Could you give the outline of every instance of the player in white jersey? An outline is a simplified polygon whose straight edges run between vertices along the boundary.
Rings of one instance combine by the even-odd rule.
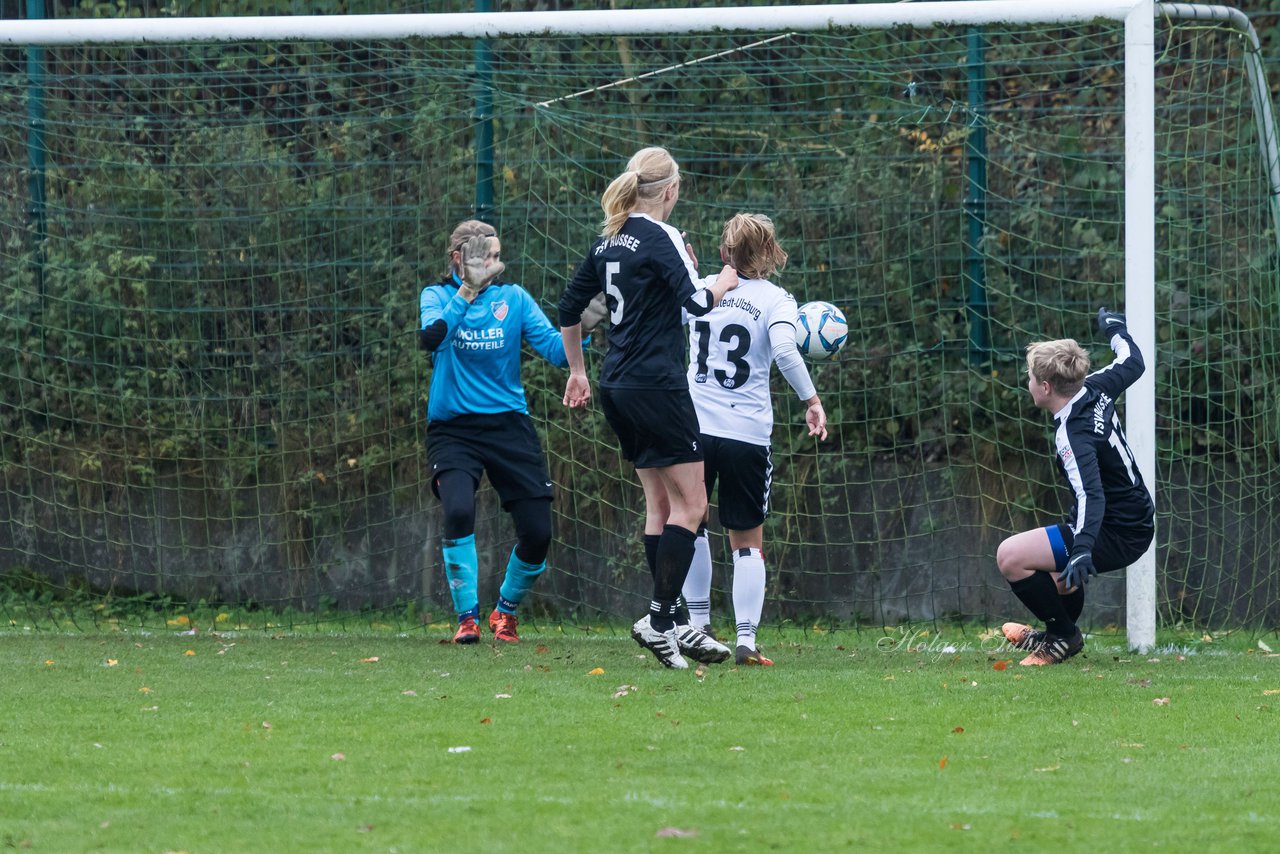
[[[732,594],[737,634],[736,660],[739,665],[772,665],[757,647],[756,634],[764,602],[763,522],[767,514],[772,472],[771,443],[773,416],[769,376],[774,362],[807,408],[805,419],[809,435],[826,439],[826,415],[796,343],[797,309],[794,297],[768,279],[784,266],[788,256],[777,242],[773,223],[766,215],[741,213],[728,220],[722,232],[721,258],[739,272],[739,284],[712,311],[699,317],[689,316],[690,344],[689,388],[698,416],[704,456],[704,479],[709,500],[719,480],[719,521],[728,534],[734,562]],[[705,518],[695,545],[695,557],[682,590],[692,625],[709,632],[712,565]]]

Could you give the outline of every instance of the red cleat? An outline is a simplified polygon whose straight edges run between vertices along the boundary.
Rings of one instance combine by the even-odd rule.
[[[518,621],[516,615],[499,611],[495,609],[489,617],[489,625],[497,640],[509,643],[519,643],[520,639],[517,632]]]
[[[473,617],[469,616],[461,620],[452,642],[456,644],[462,644],[466,645],[478,643],[480,635],[480,630],[478,625]]]

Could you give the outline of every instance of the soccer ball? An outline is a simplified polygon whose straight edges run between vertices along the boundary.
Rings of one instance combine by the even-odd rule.
[[[798,347],[802,355],[810,361],[826,361],[836,356],[845,346],[848,336],[848,326],[845,317],[839,308],[829,302],[821,301],[807,302],[799,308],[799,327],[797,331]]]

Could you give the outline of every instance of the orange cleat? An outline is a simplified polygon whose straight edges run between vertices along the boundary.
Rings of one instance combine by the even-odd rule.
[[[735,661],[737,665],[746,666],[770,666],[774,665],[774,661],[768,658],[758,649],[753,649],[744,645],[737,645],[735,653]]]
[[[489,617],[489,625],[497,640],[509,643],[519,643],[520,639],[517,632],[518,621],[516,615],[499,611],[495,609]]]
[[[466,645],[478,643],[480,635],[480,630],[476,620],[469,616],[461,620],[457,630],[453,638],[453,643]]]
[[[1033,650],[1044,640],[1046,633],[1042,631],[1036,631],[1030,625],[1014,622],[1005,622],[1002,627],[1002,632],[1008,644],[1014,648],[1029,651]]]
[[[1024,666],[1042,666],[1059,664],[1079,653],[1084,648],[1084,637],[1078,630],[1073,638],[1062,638],[1052,635],[1046,635],[1034,651],[1019,663]]]

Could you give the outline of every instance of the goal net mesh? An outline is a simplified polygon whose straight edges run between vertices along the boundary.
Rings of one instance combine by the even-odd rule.
[[[1092,330],[1098,306],[1124,309],[1123,32],[1112,24],[1036,28],[993,24],[977,28],[614,37],[561,37],[3,48],[0,61],[0,613],[11,625],[132,619],[151,600],[234,624],[308,625],[352,614],[419,624],[452,619],[440,554],[441,518],[423,463],[429,360],[416,346],[418,290],[444,273],[447,232],[477,209],[498,226],[508,270],[548,312],[600,226],[599,194],[638,147],[665,145],[685,175],[672,223],[686,232],[707,272],[716,269],[719,226],[739,210],[770,214],[791,260],[775,280],[803,300],[829,300],[844,309],[852,334],[839,359],[812,368],[833,428],[823,444],[804,436],[801,406],[775,375],[774,483],[765,535],[769,572],[765,622],[888,624],[956,618],[989,622],[1020,611],[994,567],[995,546],[1009,533],[1061,520],[1068,496],[1052,465],[1049,418],[1029,404],[1022,349],[1037,338],[1078,337],[1102,365],[1111,355]],[[1275,228],[1239,36],[1216,26],[1158,21],[1156,78],[1158,612],[1163,625],[1277,624],[1280,466],[1280,317]],[[550,567],[526,604],[527,620],[577,625],[639,613],[649,593],[640,487],[598,411],[572,414],[561,405],[564,373],[527,354],[527,398],[557,487]],[[514,535],[487,484],[477,504],[482,608],[491,606]],[[1122,572],[1091,584],[1086,623],[1098,627],[1124,622]],[[730,620],[728,547],[713,513],[714,616]],[[592,341],[588,370],[597,370],[608,333]]]

